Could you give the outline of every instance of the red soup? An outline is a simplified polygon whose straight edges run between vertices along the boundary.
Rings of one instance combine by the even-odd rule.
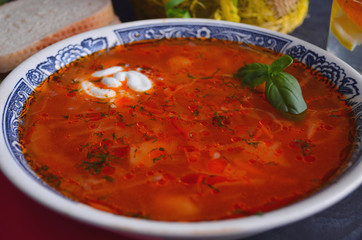
[[[301,63],[295,62],[285,70],[296,77],[302,89],[303,95],[308,107],[307,111],[297,116],[283,114],[271,106],[265,97],[263,86],[251,89],[232,76],[245,64],[256,62],[270,64],[278,55],[265,49],[242,46],[232,42],[181,39],[143,42],[128,45],[97,53],[72,63],[51,76],[35,90],[25,107],[19,132],[24,154],[33,170],[47,183],[65,196],[98,209],[121,215],[168,221],[200,221],[233,218],[262,213],[279,208],[304,198],[318,190],[335,176],[346,163],[354,143],[355,135],[355,126],[350,107],[345,104],[342,96],[321,77]]]

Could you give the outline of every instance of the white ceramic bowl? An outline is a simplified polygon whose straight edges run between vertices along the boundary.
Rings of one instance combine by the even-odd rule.
[[[247,25],[220,21],[194,19],[190,20],[168,19],[132,22],[104,28],[84,33],[59,42],[43,50],[31,57],[11,72],[1,85],[0,92],[1,135],[0,142],[0,166],[5,175],[19,188],[24,192],[41,203],[56,211],[82,221],[117,232],[133,236],[189,239],[212,239],[241,238],[294,222],[323,210],[340,200],[357,188],[362,181],[361,142],[362,133],[361,131],[362,97],[360,93],[362,89],[362,77],[353,69],[345,63],[327,52],[319,48],[290,36]],[[17,134],[18,118],[24,103],[35,87],[51,74],[63,66],[82,56],[88,55],[96,51],[116,45],[146,39],[177,38],[175,37],[216,38],[253,44],[271,49],[277,52],[285,53],[315,69],[331,80],[346,97],[348,102],[352,107],[357,120],[357,143],[352,156],[346,169],[330,184],[314,195],[296,203],[283,208],[266,213],[260,216],[253,216],[236,219],[205,222],[187,223],[168,222],[145,220],[120,216],[97,210],[86,205],[69,200],[50,188],[35,175],[28,165],[21,152]]]

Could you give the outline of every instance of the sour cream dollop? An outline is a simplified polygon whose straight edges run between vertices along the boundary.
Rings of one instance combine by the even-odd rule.
[[[89,95],[93,97],[105,99],[106,98],[112,98],[116,96],[116,92],[114,90],[110,89],[106,89],[100,88],[96,86],[91,82],[87,81],[83,81],[81,84],[82,89]]]
[[[127,74],[127,83],[128,87],[135,91],[139,92],[143,92],[148,90],[152,88],[152,83],[150,79],[148,77],[141,73],[136,71],[128,71]]]
[[[118,72],[120,72],[124,69],[123,68],[119,66],[115,66],[113,67],[112,67],[105,69],[97,71],[92,74],[93,77],[102,77],[114,74]]]
[[[93,97],[102,98],[115,98],[119,94],[124,95],[124,91],[120,91],[117,93],[114,89],[122,86],[123,82],[125,82],[129,88],[137,92],[144,92],[150,90],[152,87],[152,82],[147,76],[140,72],[132,70],[128,71],[124,71],[124,68],[119,66],[115,66],[95,72],[90,76],[98,78],[102,78],[101,81],[106,88],[102,88],[97,86],[93,83],[89,81],[83,81],[81,84],[81,88],[89,95]]]

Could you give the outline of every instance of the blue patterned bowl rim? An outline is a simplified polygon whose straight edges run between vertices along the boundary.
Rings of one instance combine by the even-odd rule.
[[[41,51],[28,59],[11,72],[0,86],[1,122],[2,137],[0,141],[0,167],[8,178],[18,187],[27,194],[41,203],[57,211],[81,220],[90,223],[120,232],[148,236],[165,237],[176,236],[184,238],[200,237],[204,239],[208,237],[240,237],[250,235],[293,222],[309,216],[330,206],[346,196],[360,185],[362,181],[362,174],[358,174],[362,169],[362,164],[360,160],[361,152],[362,122],[362,100],[360,92],[362,88],[362,76],[344,62],[325,51],[313,45],[293,37],[253,26],[222,21],[199,19],[163,19],[139,21],[112,26],[80,34],[57,43]],[[237,219],[197,223],[172,223],[143,220],[114,215],[100,211],[70,200],[57,193],[37,177],[27,163],[22,153],[17,134],[20,113],[26,100],[38,85],[50,75],[64,66],[77,59],[103,49],[108,49],[114,46],[142,40],[154,39],[185,38],[215,38],[264,47],[271,50],[289,55],[316,70],[321,74],[329,79],[331,84],[335,85],[339,91],[345,95],[346,101],[352,108],[357,120],[357,142],[349,163],[340,176],[330,185],[311,197],[286,207],[262,215]]]

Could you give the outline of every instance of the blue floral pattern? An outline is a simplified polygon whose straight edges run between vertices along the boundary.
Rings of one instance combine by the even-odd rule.
[[[36,86],[41,83],[44,79],[46,75],[41,71],[38,69],[32,69],[28,71],[26,75],[26,79],[33,85]]]
[[[18,137],[18,128],[20,121],[20,114],[27,99],[33,91],[35,87],[43,81],[50,75],[78,58],[86,56],[103,49],[108,49],[108,40],[104,37],[94,39],[90,38],[84,40],[79,44],[73,44],[59,50],[55,56],[48,57],[46,61],[39,63],[35,69],[29,69],[24,78],[21,78],[8,98],[3,115],[3,130],[5,134],[7,146],[13,156],[18,164],[42,184],[46,184],[39,179],[37,175],[33,173],[22,153]]]
[[[318,72],[325,77],[330,80],[331,84],[337,87],[340,92],[345,95],[348,103],[352,106],[356,104],[355,98],[360,95],[356,80],[350,77],[346,76],[344,69],[343,69],[335,63],[331,62],[327,62],[325,56],[320,56],[316,53],[310,50],[307,50],[303,45],[298,45],[286,50],[285,53],[298,60],[304,63],[308,66],[314,69]]]
[[[163,24],[144,26],[137,28],[134,27],[118,29],[114,31],[121,45],[137,41],[151,39],[189,38],[191,37],[196,38],[204,38],[208,39],[211,38],[222,39],[235,42],[251,44],[267,48],[277,52],[280,52],[293,41],[282,37],[252,29],[244,29],[240,27],[218,26],[206,24],[181,24],[183,25],[177,24]]]
[[[28,85],[26,80],[22,78],[15,87],[14,90],[8,98],[6,105],[6,110],[3,115],[3,130],[5,134],[8,145],[8,147],[11,151],[12,155],[16,158],[19,164],[26,169],[30,169],[29,168],[21,151],[21,147],[18,138],[18,128],[20,120],[19,118],[24,105],[27,99],[32,92],[32,87]]]
[[[106,37],[94,39],[89,38],[84,40],[79,44],[70,45],[58,51],[58,53],[54,56],[47,57],[47,61],[43,62],[38,65],[37,69],[47,75],[49,75],[60,69],[68,64],[81,57],[84,57],[89,55],[100,50],[108,48],[108,43]]]
[[[147,24],[143,26],[130,28],[124,27],[114,30],[114,33],[118,39],[119,44],[125,44],[137,41],[150,39],[177,38],[191,37],[194,38],[214,38],[256,45],[267,48],[274,51],[287,54],[311,67],[330,80],[331,84],[337,87],[339,91],[346,95],[347,101],[352,107],[357,120],[358,143],[361,141],[362,129],[362,103],[357,99],[360,95],[356,80],[346,74],[345,70],[335,63],[326,61],[326,58],[311,50],[302,45],[293,45],[293,40],[274,34],[240,26],[225,24],[212,25],[207,23],[194,23],[190,24],[170,23],[167,24],[162,23],[158,24]],[[100,50],[109,48],[107,37],[89,38],[85,39],[78,44],[71,44],[61,49],[53,56],[49,56],[42,62],[37,65],[36,68],[28,70],[24,77],[20,79],[7,99],[5,110],[3,113],[3,131],[5,135],[7,147],[16,161],[35,179],[39,178],[32,172],[22,154],[17,132],[21,111],[28,97],[36,87],[50,75],[75,60],[93,53]],[[357,147],[354,155],[356,156],[359,150]]]

